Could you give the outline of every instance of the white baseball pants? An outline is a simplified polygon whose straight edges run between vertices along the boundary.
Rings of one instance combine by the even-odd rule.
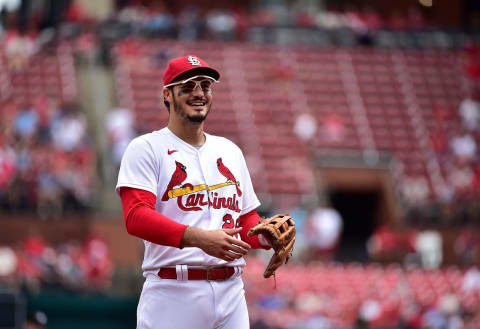
[[[240,275],[221,281],[191,280],[183,281],[171,279],[162,279],[156,276],[149,275],[144,283],[137,310],[137,329],[250,329],[248,312],[245,297],[244,285]]]

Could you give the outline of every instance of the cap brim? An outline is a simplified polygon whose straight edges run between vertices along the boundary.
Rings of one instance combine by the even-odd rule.
[[[199,67],[197,68],[193,68],[182,73],[175,77],[170,83],[171,83],[187,79],[190,77],[197,75],[205,75],[211,77],[217,81],[219,80],[220,76],[219,72],[212,68],[204,67]]]

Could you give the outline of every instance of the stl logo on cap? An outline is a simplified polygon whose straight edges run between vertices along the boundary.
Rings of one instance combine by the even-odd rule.
[[[189,61],[192,66],[200,66],[201,64],[201,63],[197,57],[192,56],[188,56],[187,60]]]

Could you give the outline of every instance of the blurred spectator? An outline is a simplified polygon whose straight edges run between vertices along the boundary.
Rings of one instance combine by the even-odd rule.
[[[69,5],[65,10],[65,19],[67,22],[74,23],[82,24],[83,23],[88,24],[88,21],[92,19],[88,14],[85,9],[81,2],[76,1],[72,1]]]
[[[2,284],[6,284],[9,286],[13,286],[15,283],[15,276],[17,269],[17,257],[13,249],[8,246],[2,246],[0,249],[0,288]]]
[[[306,237],[308,229],[308,217],[311,211],[312,207],[314,208],[317,204],[317,200],[315,197],[309,198],[306,197],[296,206],[290,209],[287,213],[295,219],[296,236],[295,247],[296,252],[293,253],[292,257],[297,260],[308,261],[309,253],[309,243],[307,237]]]
[[[455,136],[451,138],[451,142],[450,143],[455,160],[461,165],[464,164],[470,164],[476,155],[477,150],[477,146],[474,138],[466,131],[459,131]]]
[[[294,302],[295,304],[295,308],[300,311],[310,314],[315,314],[320,312],[325,309],[331,300],[330,296],[323,294],[312,292],[307,291],[297,295]]]
[[[87,269],[87,276],[89,283],[96,287],[102,287],[104,288],[110,286],[110,281],[112,273],[112,266],[110,256],[110,251],[106,241],[99,233],[95,233],[86,239],[84,248],[88,266]]]
[[[140,24],[147,20],[148,16],[148,9],[143,6],[137,3],[135,4],[130,6],[126,6],[120,10],[117,14],[117,19],[121,22],[133,24]]]
[[[358,317],[356,323],[356,328],[370,328],[374,327],[374,323],[380,319],[382,311],[382,307],[378,300],[374,299],[368,299],[361,302],[358,313]]]
[[[38,115],[39,119],[38,128],[38,143],[42,144],[46,144],[50,142],[50,122],[52,118],[55,114],[57,110],[55,105],[56,101],[52,99],[47,98],[47,96],[43,93],[33,99],[32,106],[35,110]]]
[[[37,35],[35,33],[29,34],[21,34],[16,31],[12,30],[7,33],[5,40],[5,54],[7,58],[8,68],[14,71],[18,71],[24,68],[27,64],[30,59],[38,50],[38,46],[36,42]]]
[[[448,177],[448,181],[453,188],[454,188],[457,199],[463,199],[472,193],[475,176],[474,178],[474,173],[470,166],[465,164],[461,164],[459,165],[454,165],[449,171]]]
[[[28,312],[27,316],[27,320],[24,329],[43,329],[47,328],[48,319],[46,315],[43,311],[35,311],[31,312]]]
[[[178,29],[178,39],[187,41],[190,40],[196,40],[203,34],[204,24],[201,19],[200,15],[200,11],[198,7],[194,5],[186,5],[180,12],[177,19]]]
[[[143,28],[148,36],[157,37],[169,37],[171,38],[175,36],[176,25],[176,21],[174,16],[168,11],[166,6],[161,0],[153,2],[148,10],[147,17],[143,24]]]
[[[475,266],[466,271],[462,282],[462,291],[466,292],[467,293],[475,293],[480,294],[480,270]]]
[[[447,131],[445,127],[445,124],[443,120],[435,120],[435,125],[430,134],[430,139],[433,149],[440,161],[444,161],[448,158],[449,152],[449,146],[448,142]]]
[[[92,195],[94,180],[93,168],[91,167],[92,161],[89,160],[91,151],[86,149],[84,154],[79,153],[72,155],[66,154],[66,162],[67,166],[57,173],[58,180],[62,186],[65,198],[64,202],[68,203],[69,206],[77,211],[86,210],[92,205],[93,200]],[[85,156],[85,159],[81,160],[81,156]]]
[[[372,235],[367,242],[367,250],[371,258],[376,261],[384,262],[399,261],[400,256],[403,252],[401,249],[401,242],[398,233],[393,230],[387,225],[383,225],[378,227]]]
[[[468,266],[475,264],[480,254],[480,241],[472,227],[469,225],[463,228],[457,236],[454,242],[454,250],[455,254],[461,265]]]
[[[39,117],[35,109],[31,106],[27,105],[22,108],[18,113],[15,118],[15,125],[14,127],[15,131],[20,138],[26,140],[32,137],[36,133],[39,122]]]
[[[19,6],[20,6],[21,0],[3,0],[0,7],[1,9],[6,11],[7,12],[13,12],[17,10],[18,10]]]
[[[423,311],[421,306],[413,299],[407,301],[405,306],[401,308],[401,317],[399,320],[399,328],[412,329],[423,329],[422,322]]]
[[[345,127],[343,121],[337,114],[333,113],[326,116],[322,119],[320,133],[321,131],[321,138],[328,143],[340,143],[345,137]]]
[[[29,289],[38,289],[42,278],[44,269],[42,257],[47,247],[45,241],[40,237],[36,235],[32,235],[24,240],[21,245],[21,248],[18,252],[19,265],[18,270],[20,276]]]
[[[85,141],[87,124],[85,116],[79,111],[74,103],[66,103],[63,107],[61,112],[54,117],[51,126],[51,133],[54,144],[58,149],[66,151],[72,151],[78,148]]]
[[[434,329],[438,329],[449,328],[447,327],[448,325],[446,319],[439,309],[435,307],[432,307],[429,309],[423,314],[422,319],[422,328]]]
[[[69,241],[60,244],[57,248],[58,255],[55,269],[58,272],[62,287],[73,289],[84,289],[88,287],[88,281],[87,271],[88,263],[84,252],[83,252],[81,244],[76,241]]]
[[[315,118],[311,114],[307,113],[303,113],[298,116],[295,122],[294,129],[295,134],[303,141],[306,142],[310,140],[314,137],[317,130],[317,124]]]
[[[17,159],[15,151],[11,147],[5,143],[5,139],[0,134],[0,207],[5,205],[8,201],[8,191],[15,178],[16,173],[17,169]]]
[[[459,329],[463,328],[463,322],[461,314],[461,306],[457,296],[453,293],[447,293],[439,298],[437,304],[432,307],[424,314],[423,319],[423,325],[428,328],[435,329]]]
[[[420,255],[421,263],[424,268],[434,269],[438,268],[442,264],[443,258],[443,252],[442,247],[443,243],[441,234],[439,232],[432,230],[426,230],[421,232],[417,235],[416,244],[415,242],[416,252]]]
[[[290,302],[288,298],[280,292],[277,292],[273,293],[266,293],[261,296],[258,301],[258,306],[261,308],[268,310],[277,310],[286,308]]]
[[[356,36],[359,41],[361,45],[370,45],[371,41],[370,38],[370,34],[369,27],[365,21],[363,16],[359,9],[349,3],[349,8],[347,9],[345,14],[349,27],[353,32]]]
[[[470,98],[465,98],[461,103],[459,107],[459,112],[462,119],[463,125],[470,131],[474,131],[479,128],[480,120],[480,104],[477,100]]]
[[[315,20],[313,14],[307,11],[303,10],[302,10],[295,14],[294,21],[295,26],[310,28],[315,26]]]
[[[37,184],[37,192],[38,196],[37,203],[37,213],[41,219],[45,219],[52,218],[59,219],[62,213],[63,207],[63,197],[60,183],[55,175],[48,166],[48,162],[43,162],[38,169]]]
[[[99,42],[98,38],[96,34],[90,31],[83,31],[83,33],[73,40],[74,53],[79,62],[85,64],[89,63],[93,63],[94,58],[97,54],[97,45]]]
[[[321,314],[313,314],[308,317],[304,320],[299,322],[300,323],[295,324],[290,328],[294,329],[331,329],[335,328],[327,317]]]
[[[346,16],[338,12],[330,11],[319,11],[316,16],[315,19],[317,26],[331,30],[344,27],[347,25],[347,20]]]
[[[215,9],[206,14],[206,22],[207,32],[214,40],[223,41],[231,41],[235,39],[236,34],[236,30],[237,24],[234,15],[230,11],[226,10],[217,10]]]
[[[276,18],[273,12],[267,8],[264,8],[260,7],[255,9],[251,12],[250,17],[251,25],[254,26],[274,26],[276,22]]]
[[[423,204],[427,199],[429,195],[429,187],[428,183],[424,177],[405,177],[402,182],[402,193],[405,200],[411,205],[416,205]]]
[[[134,128],[135,119],[134,114],[131,110],[124,108],[116,108],[109,112],[106,119],[106,123],[109,136],[109,140],[112,147],[112,159],[115,164],[119,166],[123,154],[128,144],[136,135]]]
[[[339,212],[330,206],[316,208],[308,217],[306,225],[306,236],[310,257],[307,258],[312,261],[321,260],[331,260],[334,258],[336,250],[338,246],[341,233],[343,229],[343,220]]]
[[[236,39],[240,41],[246,41],[247,39],[248,33],[250,26],[250,16],[248,12],[247,11],[248,9],[241,5],[237,5],[233,7],[233,15],[235,19],[236,23]]]

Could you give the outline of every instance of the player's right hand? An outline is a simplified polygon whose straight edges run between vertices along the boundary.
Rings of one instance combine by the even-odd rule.
[[[246,255],[251,247],[249,244],[241,240],[235,238],[234,235],[241,232],[242,228],[228,229],[207,230],[191,227],[187,227],[187,228],[182,239],[182,247],[197,247],[201,249],[206,253],[212,256],[228,261],[232,261]]]

